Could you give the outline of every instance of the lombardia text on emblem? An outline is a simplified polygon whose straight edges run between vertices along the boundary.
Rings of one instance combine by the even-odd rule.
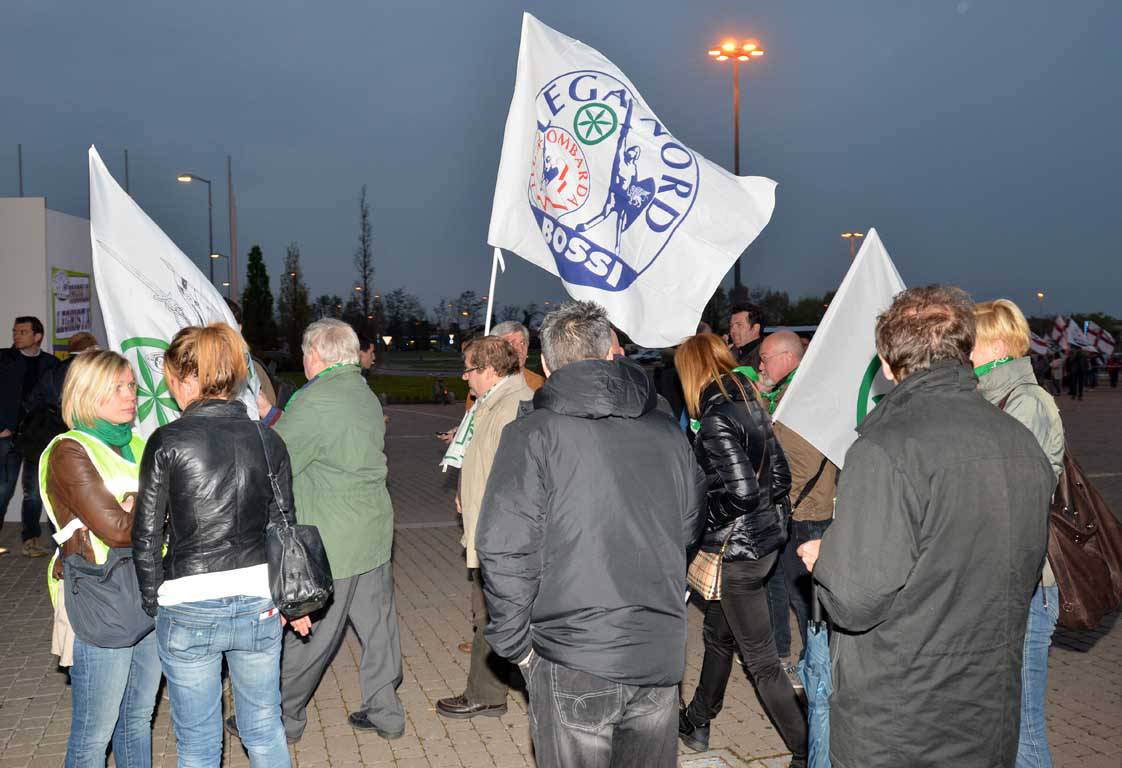
[[[604,72],[584,70],[563,74],[544,85],[535,101],[537,120],[527,198],[543,238],[554,257],[559,273],[566,282],[615,292],[628,288],[658,257],[689,213],[698,192],[699,174],[696,156],[666,131],[643,102],[618,79]]]

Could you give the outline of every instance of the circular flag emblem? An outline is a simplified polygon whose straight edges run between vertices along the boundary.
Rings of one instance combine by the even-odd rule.
[[[169,344],[161,339],[145,337],[135,337],[122,341],[121,350],[139,375],[137,382],[137,422],[142,424],[151,417],[156,421],[155,427],[162,426],[178,417],[179,407],[169,393],[163,374],[163,358]]]
[[[618,118],[615,112],[607,105],[599,102],[581,106],[576,112],[573,125],[575,133],[582,143],[588,145],[595,145],[608,138],[615,132],[618,125]]]

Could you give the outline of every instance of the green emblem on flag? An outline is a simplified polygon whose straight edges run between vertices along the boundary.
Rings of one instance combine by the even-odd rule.
[[[172,414],[179,414],[179,407],[169,393],[162,371],[163,356],[169,345],[161,339],[145,337],[135,337],[124,340],[121,345],[121,351],[134,365],[139,374],[137,385],[137,421],[142,423],[154,412],[160,427],[175,419]]]
[[[615,132],[618,125],[618,118],[613,110],[606,104],[595,102],[583,106],[576,111],[573,125],[574,131],[581,142],[587,145],[595,145],[608,138]]]
[[[880,356],[874,355],[865,372],[858,393],[856,419],[857,424],[861,423],[871,409],[876,406],[885,395],[881,394],[872,394],[873,385],[881,368]]]

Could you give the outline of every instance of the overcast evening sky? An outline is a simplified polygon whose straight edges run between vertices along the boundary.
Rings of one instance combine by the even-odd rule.
[[[86,147],[95,143],[113,174],[123,180],[123,149],[129,149],[131,194],[176,243],[204,269],[207,237],[205,186],[176,184],[175,173],[187,170],[214,180],[216,250],[228,251],[224,158],[233,155],[242,268],[250,245],[261,244],[275,285],[287,243],[298,242],[311,294],[347,294],[353,284],[360,186],[368,184],[375,238],[376,290],[406,287],[428,307],[467,288],[486,294],[490,255],[485,243],[501,139],[513,87],[522,10],[599,50],[625,72],[676,138],[717,163],[732,167],[731,72],[705,52],[728,35],[757,38],[768,53],[743,72],[742,171],[778,181],[776,214],[745,256],[745,282],[802,296],[835,289],[849,262],[841,231],[876,226],[906,283],[957,282],[979,300],[1005,295],[1037,314],[1036,290],[1046,290],[1043,312],[1122,311],[1122,5],[1118,0],[687,0],[516,2],[502,0],[382,2],[211,1],[101,3],[7,0],[0,11],[0,71],[4,71],[0,128],[0,195],[16,195],[16,144],[23,143],[25,195],[47,196],[49,208],[86,216]],[[563,298],[558,278],[513,258],[497,289],[497,306]]]

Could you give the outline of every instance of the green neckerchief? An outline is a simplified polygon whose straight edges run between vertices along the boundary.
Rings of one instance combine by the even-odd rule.
[[[733,369],[733,372],[741,373],[754,382],[759,383],[759,373],[751,366],[741,366]]]
[[[1013,357],[1004,357],[992,361],[974,369],[975,374],[980,378],[996,368],[1007,363],[1012,361]]]
[[[305,390],[319,380],[323,376],[329,372],[336,369],[349,366],[358,367],[358,363],[336,363],[324,369],[314,377],[308,381],[295,392],[292,395],[289,400],[285,405],[283,410],[287,411],[291,406]]]
[[[797,369],[797,367],[791,371],[777,384],[769,391],[760,390],[760,395],[768,402],[768,414],[773,414],[778,404],[778,400],[790,383]]]
[[[734,373],[739,373],[745,376],[754,382],[759,382],[759,373],[751,366],[738,366],[731,371]],[[696,419],[691,419],[689,425],[692,432],[696,434],[700,429],[700,421]]]
[[[75,423],[74,428],[82,432],[92,435],[108,445],[118,448],[122,457],[132,463],[136,464],[136,459],[131,449],[132,431],[131,423],[121,424],[113,424],[103,419],[98,418],[92,427],[81,423]]]

